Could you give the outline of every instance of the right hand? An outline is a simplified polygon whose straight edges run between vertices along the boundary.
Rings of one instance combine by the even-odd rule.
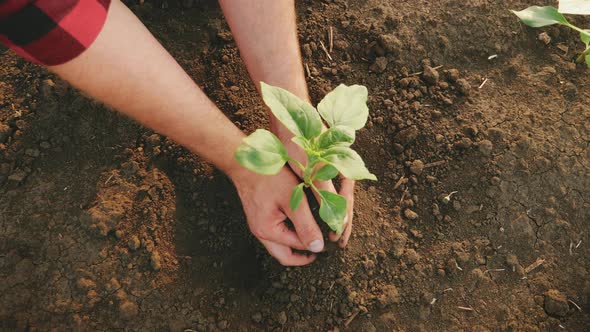
[[[329,239],[333,242],[338,242],[339,248],[346,248],[352,232],[353,209],[354,203],[354,193],[355,181],[341,177],[342,182],[340,192],[337,191],[332,181],[317,181],[313,183],[317,188],[339,194],[347,200],[347,213],[345,219],[343,232],[339,235],[333,231],[329,231]],[[304,150],[292,141],[293,134],[288,131],[283,125],[278,122],[275,117],[271,117],[271,130],[283,143],[289,155],[290,156],[305,166],[307,163],[307,156]],[[301,179],[303,179],[303,172],[295,165],[290,164],[292,171]],[[319,204],[320,198],[316,191],[312,191]]]
[[[263,244],[269,253],[283,265],[288,266],[296,266],[307,265],[315,260],[316,254],[295,253],[293,249],[302,251],[321,252],[324,247],[323,237],[320,229],[311,212],[307,199],[303,199],[295,212],[291,210],[289,205],[292,189],[301,182],[294,173],[285,166],[278,175],[270,176],[257,174],[244,168],[240,169],[233,174],[229,174],[236,187],[244,209],[249,227],[254,236]],[[288,217],[295,227],[295,231],[289,229],[284,222]]]

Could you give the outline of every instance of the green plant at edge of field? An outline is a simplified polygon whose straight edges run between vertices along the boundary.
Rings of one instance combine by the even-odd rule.
[[[590,29],[582,29],[575,26],[568,22],[566,18],[555,8],[551,6],[532,6],[520,11],[511,11],[518,16],[523,23],[534,28],[557,24],[566,26],[579,32],[581,41],[585,44],[586,48],[579,56],[576,61],[581,64],[584,60],[590,69]]]
[[[314,184],[315,181],[327,181],[336,177],[339,173],[346,178],[354,180],[370,179],[377,180],[376,176],[369,172],[359,154],[349,147],[355,142],[355,131],[364,127],[367,120],[369,111],[367,105],[368,92],[364,86],[357,85],[347,86],[342,84],[326,95],[316,108],[287,91],[261,82],[261,91],[263,99],[274,115],[294,136],[291,140],[304,150],[308,159],[305,166],[288,155],[285,146],[274,134],[267,130],[259,129],[244,139],[234,155],[241,165],[254,172],[265,175],[273,175],[279,173],[286,163],[290,162],[302,171],[303,181],[293,189],[290,201],[290,209],[296,210],[304,197],[304,187],[311,187],[320,197],[320,216],[327,225],[338,234],[342,233],[346,214],[347,202],[343,196],[327,191],[318,189]],[[330,128],[323,130],[322,118]]]

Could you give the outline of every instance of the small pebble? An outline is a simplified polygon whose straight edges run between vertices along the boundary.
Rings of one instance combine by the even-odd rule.
[[[493,148],[493,145],[491,141],[487,140],[483,140],[478,143],[478,148],[481,153],[485,156],[491,156]]]
[[[219,321],[217,325],[219,329],[223,330],[227,329],[229,325],[228,321],[224,320],[220,320],[222,321]]]
[[[547,45],[551,43],[551,37],[545,32],[543,32],[538,35],[538,40],[542,42],[546,45]]]
[[[257,312],[253,314],[251,318],[252,318],[252,320],[256,323],[260,323],[262,320],[262,314],[259,312]]]
[[[409,209],[407,209],[404,211],[404,215],[407,219],[411,220],[415,220],[419,218],[419,215],[415,212]]]
[[[499,177],[495,176],[490,179],[491,184],[495,186],[499,185],[501,183],[501,179]]]
[[[137,304],[127,300],[125,300],[120,304],[119,309],[120,316],[124,319],[130,319],[136,316],[137,316],[139,310]]]
[[[410,171],[414,174],[418,175],[422,174],[424,167],[424,163],[420,160],[414,160],[411,165],[410,167]]]
[[[276,321],[281,325],[285,325],[287,321],[287,316],[285,312],[286,311],[281,311],[277,316]]]
[[[440,76],[437,70],[429,66],[425,66],[422,76],[424,80],[428,83],[432,85],[435,85],[438,81]]]
[[[388,59],[385,57],[377,57],[375,61],[370,67],[370,71],[377,73],[382,73],[386,70],[388,63]]]
[[[544,308],[548,315],[555,317],[565,317],[569,310],[569,306],[566,295],[558,290],[554,289],[550,289],[545,293],[544,304]]]
[[[129,249],[133,250],[133,251],[138,249],[140,247],[141,243],[139,239],[136,235],[134,235],[129,239],[128,244]]]
[[[458,79],[456,83],[457,84],[457,88],[460,93],[466,96],[467,96],[470,94],[471,90],[471,86],[469,82],[467,80],[463,79]]]
[[[161,268],[161,258],[158,252],[156,251],[152,251],[150,258],[150,262],[151,266],[155,271],[159,271]]]

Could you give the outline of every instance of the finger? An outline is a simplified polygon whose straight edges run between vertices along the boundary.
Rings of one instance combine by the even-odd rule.
[[[340,248],[345,248],[347,245],[351,235],[352,231],[352,217],[349,223],[343,233],[338,244],[339,244]]]
[[[321,190],[325,190],[333,193],[337,193],[337,192],[334,185],[332,181],[315,181],[314,184],[317,188]],[[314,189],[313,193],[317,201],[317,202],[321,204],[321,200],[319,195]]]
[[[347,216],[345,221],[346,223],[344,227],[343,232],[339,235],[334,232],[330,232],[329,239],[334,242],[339,241],[340,247],[344,248],[348,242],[352,229],[353,214],[354,206],[354,191],[355,181],[343,178],[339,195],[340,194],[345,198],[347,202]]]
[[[307,250],[317,253],[322,251],[324,247],[323,237],[320,229],[311,212],[307,199],[304,196],[299,206],[295,211],[292,211],[287,201],[283,205],[283,210],[289,218],[294,224],[297,235],[303,244],[305,244]]]
[[[271,256],[275,258],[281,265],[286,266],[301,266],[306,265],[312,263],[316,259],[316,255],[308,255],[304,254],[294,253],[292,249],[286,246],[279,244],[266,240],[260,240],[267,250]]]
[[[346,179],[342,180],[341,194],[348,200],[346,201],[350,203],[347,206],[347,214],[350,218],[348,223],[339,242],[339,246],[343,249],[347,245],[352,232],[353,221],[354,211],[354,193],[355,181]]]
[[[283,221],[272,228],[268,236],[267,240],[295,249],[300,250],[308,250],[307,246],[302,243],[296,232],[288,228]]]

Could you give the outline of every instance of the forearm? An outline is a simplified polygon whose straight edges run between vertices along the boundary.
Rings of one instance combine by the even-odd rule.
[[[286,89],[304,100],[309,100],[308,92],[303,70],[297,35],[294,1],[290,0],[219,0],[220,3],[233,35],[239,47],[241,55],[252,78],[258,90],[260,89],[260,81]],[[271,126],[278,126],[278,121],[271,116]]]
[[[88,94],[153,129],[165,135],[212,162],[226,173],[239,168],[232,155],[241,142],[243,135],[216,107],[130,11],[118,1],[113,1],[104,27],[95,42],[80,56],[62,65],[48,68]]]

